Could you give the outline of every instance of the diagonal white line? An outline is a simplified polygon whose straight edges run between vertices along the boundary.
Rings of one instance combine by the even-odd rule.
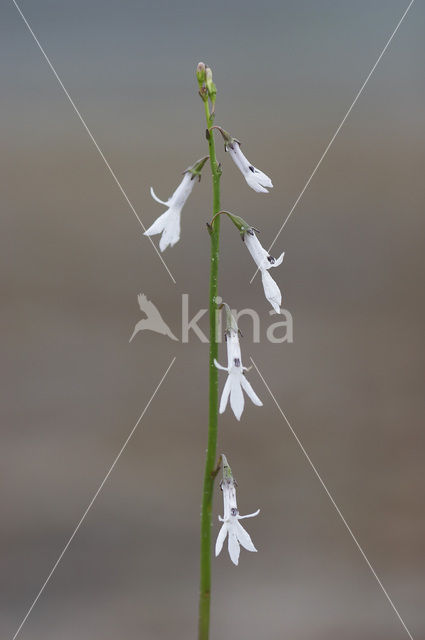
[[[32,603],[14,635],[12,640],[16,639],[21,630],[32,611],[46,587],[52,576],[81,526],[90,510],[113,470],[126,447],[140,423],[174,363],[176,358],[174,357],[162,377],[137,421],[133,427],[97,490],[92,498],[78,523],[59,556],[48,575],[38,593]]]
[[[375,570],[368,559],[364,551],[342,513],[314,464],[296,433],[290,423],[271,390],[255,362],[251,357],[250,359],[270,395],[291,432],[323,488],[336,511],[364,559],[366,563],[379,585],[410,639],[413,640],[413,637],[381,581]]]
[[[268,250],[269,254],[280,234],[297,206],[303,195],[327,154],[334,141],[347,119],[362,93],[375,70],[390,44],[397,32],[408,12],[414,1],[415,0],[411,0],[379,56],[366,78],[345,115],[321,156],[299,195],[290,210],[287,216],[276,235]],[[252,283],[259,269],[257,268],[249,283]]]
[[[106,166],[128,205],[144,231],[147,231],[135,208],[127,195],[118,178],[105,156],[103,152],[93,135],[80,112],[63,83],[52,63],[39,41],[34,32],[16,1],[12,1],[29,31],[41,52],[54,75],[86,131]],[[176,284],[176,281],[164,260],[150,236],[148,236],[150,242],[173,282]]]

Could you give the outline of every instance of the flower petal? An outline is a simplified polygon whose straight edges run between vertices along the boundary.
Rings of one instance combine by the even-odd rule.
[[[217,537],[215,548],[215,553],[216,557],[219,555],[222,549],[224,541],[226,537],[228,530],[228,528],[227,523],[224,523],[220,529],[219,533]]]
[[[269,254],[262,246],[258,238],[253,230],[246,233],[244,237],[245,245],[250,253],[254,261],[259,269],[268,269],[269,262],[268,261]]]
[[[219,413],[223,413],[225,411],[228,401],[231,389],[231,376],[229,375],[224,386],[221,398],[219,410]]]
[[[248,185],[257,192],[269,193],[265,187],[273,187],[271,179],[264,173],[252,165],[240,149],[240,144],[234,139],[232,146],[228,145],[228,150],[234,162],[244,176]]]
[[[242,373],[241,372],[237,373],[229,374],[230,386],[230,404],[236,418],[240,420],[244,407],[244,399],[241,386],[241,379]]]
[[[227,347],[228,367],[229,372],[234,365],[235,360],[242,361],[239,340],[238,331],[234,329],[229,329],[226,342]]]
[[[239,522],[236,522],[236,533],[239,543],[247,550],[252,552],[256,552],[257,550],[254,545],[249,535]]]
[[[214,364],[217,369],[221,370],[228,371],[228,368],[221,365],[220,365],[216,359],[214,359]]]
[[[263,286],[266,299],[269,301],[277,313],[280,313],[280,308],[282,300],[282,296],[279,287],[270,275],[268,271],[262,269],[261,272]]]
[[[240,148],[240,144],[234,141],[232,145],[228,147],[228,151],[234,162],[243,175],[245,175],[247,171],[250,164],[248,160],[243,153]]]
[[[279,266],[282,263],[285,253],[284,251],[279,257],[280,258],[275,259],[273,263],[271,263],[268,261],[267,260],[266,269],[268,269]]]
[[[168,221],[170,214],[170,210],[167,210],[155,220],[153,224],[144,232],[144,235],[149,236],[155,235],[163,232],[168,223]]]
[[[257,406],[263,406],[263,404],[254,391],[251,385],[247,379],[245,375],[242,375],[241,380],[240,378],[242,388],[243,388],[246,393],[253,403]]]
[[[255,167],[254,168],[254,172],[253,172],[258,181],[262,186],[270,188],[274,188],[271,180],[269,176],[268,176],[263,172]]]
[[[260,513],[260,509],[257,509],[257,511],[251,514],[249,514],[242,516],[237,516],[238,520],[255,517],[256,516]]]
[[[169,207],[172,203],[172,205],[182,209],[186,202],[193,189],[196,182],[193,175],[190,171],[184,173],[183,178],[181,182],[173,193],[168,202]]]
[[[157,202],[166,206],[168,205],[170,199],[167,201],[163,201],[157,197],[152,186],[150,188],[151,197],[152,195],[153,199],[157,201]]]
[[[246,181],[251,188],[257,192],[262,193],[268,193],[268,189],[264,188],[260,183],[256,177],[255,174],[249,170],[244,174]]]
[[[239,558],[240,552],[240,547],[234,527],[230,527],[228,531],[228,549],[230,557],[232,561],[235,565],[238,565]]]
[[[169,209],[169,217],[166,224],[162,235],[160,240],[159,247],[162,253],[168,246],[173,246],[179,241],[180,237],[180,225],[181,211],[176,209]]]

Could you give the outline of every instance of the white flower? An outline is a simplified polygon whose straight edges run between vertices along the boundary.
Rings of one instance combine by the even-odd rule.
[[[198,161],[184,172],[184,176],[180,184],[169,199],[165,202],[159,199],[151,186],[150,190],[152,197],[158,202],[168,207],[167,211],[162,214],[143,234],[147,236],[150,236],[162,233],[159,245],[160,250],[163,251],[169,246],[175,245],[180,240],[180,226],[181,212],[189,196],[192,191],[197,177],[200,181],[201,171],[208,157],[208,155]]]
[[[267,188],[272,188],[273,186],[271,179],[264,173],[252,165],[240,149],[241,145],[240,141],[233,137],[221,127],[215,124],[210,130],[216,129],[220,132],[224,140],[225,151],[228,151],[236,165],[243,174],[248,185],[257,192],[269,193]]]
[[[195,176],[189,172],[186,172],[180,184],[169,199],[165,202],[159,199],[156,195],[152,187],[150,189],[152,197],[158,202],[168,207],[168,210],[158,217],[154,223],[145,231],[144,235],[149,236],[162,233],[159,245],[160,250],[163,251],[169,246],[175,245],[180,240],[180,225],[181,211],[195,184]]]
[[[241,354],[237,328],[231,328],[226,331],[227,354],[228,356],[228,364],[227,368],[222,366],[214,359],[214,363],[217,368],[228,372],[228,376],[222,394],[220,403],[219,412],[224,413],[230,396],[230,405],[237,420],[240,420],[244,407],[244,396],[242,390],[244,390],[255,405],[262,406],[262,402],[255,393],[249,382],[244,374],[248,369],[242,365]]]
[[[231,156],[234,162],[241,172],[249,186],[257,192],[269,193],[267,187],[272,189],[273,185],[271,179],[264,173],[252,165],[242,152],[240,147],[240,143],[235,139],[232,139],[230,143],[226,145],[227,150]]]
[[[235,483],[230,468],[227,463],[226,457],[222,454],[223,466],[223,479],[220,486],[223,493],[224,517],[219,519],[223,524],[218,535],[215,548],[215,554],[217,557],[220,553],[227,535],[228,535],[228,549],[231,560],[236,565],[238,565],[241,544],[247,550],[253,552],[257,551],[249,535],[238,520],[257,516],[260,511],[260,509],[253,513],[240,517],[237,505]]]
[[[261,273],[263,286],[266,299],[269,301],[277,313],[280,313],[280,308],[282,300],[282,296],[278,286],[268,272],[270,268],[279,266],[283,262],[284,252],[276,259],[269,255],[267,251],[263,248],[256,235],[254,229],[251,228],[246,231],[243,236],[244,241],[257,266]]]

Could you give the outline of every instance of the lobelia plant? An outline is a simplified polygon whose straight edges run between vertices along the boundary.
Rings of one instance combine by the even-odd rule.
[[[224,412],[230,398],[230,406],[236,418],[240,420],[244,407],[244,391],[255,406],[263,406],[244,373],[249,370],[243,366],[239,341],[239,329],[228,305],[218,298],[218,283],[220,220],[222,214],[226,214],[239,231],[242,239],[260,271],[265,295],[277,313],[279,313],[282,299],[280,289],[269,273],[270,268],[279,266],[282,262],[284,254],[275,260],[261,245],[257,237],[258,230],[236,215],[220,209],[220,183],[222,168],[216,157],[214,130],[219,131],[224,139],[225,149],[240,170],[249,186],[258,193],[267,193],[273,186],[270,178],[250,163],[241,150],[241,143],[221,127],[214,124],[217,89],[213,81],[211,68],[200,61],[196,70],[200,96],[204,104],[209,155],[197,161],[185,171],[181,183],[167,201],[161,201],[151,187],[152,198],[168,208],[144,233],[148,236],[162,233],[159,245],[161,251],[176,244],[180,238],[181,212],[208,158],[210,162],[213,193],[212,218],[207,227],[210,237],[209,327],[209,409],[208,436],[205,462],[201,514],[199,620],[198,640],[208,640],[210,625],[212,536],[212,512],[214,483],[221,466],[224,472],[220,487],[223,493],[224,515],[218,519],[223,523],[217,537],[215,548],[216,557],[220,554],[226,537],[228,538],[228,550],[232,563],[238,565],[241,546],[252,553],[256,550],[249,535],[240,523],[241,519],[257,516],[260,511],[244,516],[239,515],[236,499],[236,484],[225,455],[221,454],[217,460],[218,414]],[[227,345],[228,367],[218,364],[218,311],[224,307],[226,314],[226,324],[225,337]],[[219,405],[218,369],[228,372]]]

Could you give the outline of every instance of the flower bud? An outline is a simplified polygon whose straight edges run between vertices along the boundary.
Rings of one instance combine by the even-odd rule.
[[[216,98],[217,90],[212,78],[212,71],[210,67],[206,66],[205,71],[205,85],[206,85],[211,102],[214,104]]]
[[[205,69],[205,79],[207,87],[211,84],[212,80],[212,71],[210,67],[206,66]]]
[[[206,66],[203,62],[199,62],[196,69],[196,75],[199,85],[202,86],[205,81],[206,77]]]

